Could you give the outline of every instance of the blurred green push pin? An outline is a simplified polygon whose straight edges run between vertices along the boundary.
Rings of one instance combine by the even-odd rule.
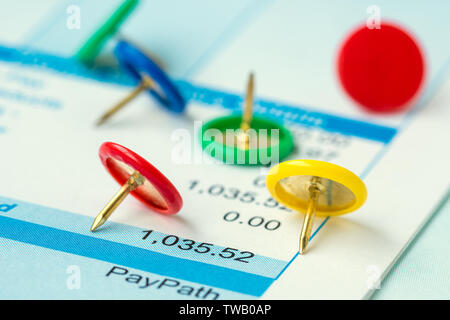
[[[138,0],[124,0],[121,4],[103,24],[94,32],[79,50],[75,53],[75,58],[84,63],[92,63],[95,59],[108,39],[110,37],[115,34],[121,24],[123,23],[139,2]]]
[[[233,115],[217,118],[204,124],[200,133],[200,140],[203,150],[210,155],[219,159],[228,164],[253,165],[269,165],[273,163],[277,163],[291,153],[294,145],[292,136],[289,130],[280,124],[271,120],[260,117],[255,117],[252,112],[254,88],[254,75],[251,73],[248,80],[246,96],[242,115]]]

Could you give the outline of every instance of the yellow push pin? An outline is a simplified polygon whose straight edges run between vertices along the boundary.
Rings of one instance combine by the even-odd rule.
[[[340,166],[322,161],[314,160],[291,160],[279,164],[271,168],[266,178],[266,184],[267,188],[274,198],[274,199],[288,207],[306,214],[300,235],[299,253],[304,254],[310,238],[314,218],[316,214],[323,217],[340,215],[354,211],[361,207],[364,203],[367,197],[367,191],[365,185],[361,179],[350,171]]]

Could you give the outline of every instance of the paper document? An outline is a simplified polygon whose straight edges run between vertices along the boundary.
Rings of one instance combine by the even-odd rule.
[[[217,164],[201,151],[198,141],[199,123],[241,108],[241,95],[219,87],[209,88],[183,81],[176,82],[189,103],[186,115],[175,117],[157,106],[145,93],[105,126],[96,129],[94,123],[102,112],[123,97],[131,88],[132,81],[123,75],[104,72],[100,74],[78,65],[72,60],[0,47],[0,227],[1,257],[0,298],[47,298],[228,299],[257,298],[288,299],[321,298],[360,298],[367,297],[446,193],[450,174],[448,166],[449,112],[445,102],[450,99],[450,81],[426,107],[411,113],[397,125],[382,125],[263,98],[263,94],[255,102],[255,112],[285,122],[295,135],[296,150],[288,159],[319,159],[342,165],[359,175],[367,185],[369,199],[361,209],[342,218],[317,219],[308,255],[298,256],[298,236],[303,216],[274,202],[264,185],[265,169]],[[147,159],[173,182],[183,196],[184,208],[175,216],[164,216],[149,211],[133,197],[128,197],[98,233],[88,231],[94,218],[119,187],[104,169],[98,157],[98,148],[104,141],[113,141],[128,147]]]

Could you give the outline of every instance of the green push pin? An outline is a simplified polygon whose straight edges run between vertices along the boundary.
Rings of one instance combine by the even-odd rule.
[[[249,76],[243,114],[241,115],[233,115],[217,118],[204,124],[200,133],[200,140],[203,150],[212,156],[219,159],[228,164],[253,165],[269,165],[278,162],[290,154],[294,146],[293,137],[289,130],[277,122],[261,117],[255,117],[252,112],[254,87],[254,76],[252,72]]]
[[[93,62],[110,36],[111,37],[117,31],[122,23],[123,23],[139,2],[138,0],[124,0],[121,4],[105,22],[96,30],[75,54],[75,58],[84,63],[88,64]]]

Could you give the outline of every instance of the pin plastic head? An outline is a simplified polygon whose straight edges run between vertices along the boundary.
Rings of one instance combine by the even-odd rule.
[[[326,217],[340,215],[357,210],[363,205],[367,197],[366,187],[360,178],[348,170],[337,165],[321,161],[313,160],[294,160],[281,163],[271,168],[266,178],[266,185],[273,198],[284,205],[295,210],[306,214],[300,237],[299,253],[303,254],[310,239],[313,220],[315,215]]]
[[[122,187],[118,193],[113,198],[97,216],[90,230],[93,231],[103,224],[126,197],[130,193],[141,202],[154,211],[168,215],[177,213],[182,207],[182,199],[179,193],[172,183],[159,171],[147,161],[132,151],[118,144],[110,142],[106,142],[100,147],[99,154],[102,163],[113,177]]]
[[[425,66],[424,55],[414,37],[400,27],[392,24],[382,23],[379,28],[370,29],[365,25],[360,27],[351,33],[344,42],[339,51],[337,61],[338,76],[343,87],[350,97],[367,110],[380,113],[401,111],[413,105],[420,93],[425,79]]]
[[[152,79],[157,88],[152,87],[148,89],[149,93],[158,100],[158,102],[171,111],[176,113],[180,113],[184,111],[186,103],[181,94],[167,74],[148,56],[130,43],[125,41],[119,41],[116,46],[114,51],[117,58],[122,67],[130,73],[137,81],[142,82],[144,75]]]
[[[306,212],[309,195],[308,190],[312,177],[316,177],[320,178],[320,185],[321,192],[318,200],[317,215],[322,216],[334,216],[344,214],[358,209],[365,201],[367,196],[367,192],[363,181],[357,176],[350,171],[340,166],[327,162],[316,160],[291,160],[279,164],[271,168],[266,179],[266,184],[269,191],[276,200],[293,209],[302,212]]]
[[[204,151],[228,164],[255,165],[263,165],[270,164],[284,158],[291,153],[294,145],[292,136],[289,130],[280,124],[276,122],[260,117],[253,117],[251,123],[251,128],[246,130],[245,134],[241,128],[242,115],[233,115],[214,119],[206,123],[202,126],[202,130],[199,134],[200,142]]]

